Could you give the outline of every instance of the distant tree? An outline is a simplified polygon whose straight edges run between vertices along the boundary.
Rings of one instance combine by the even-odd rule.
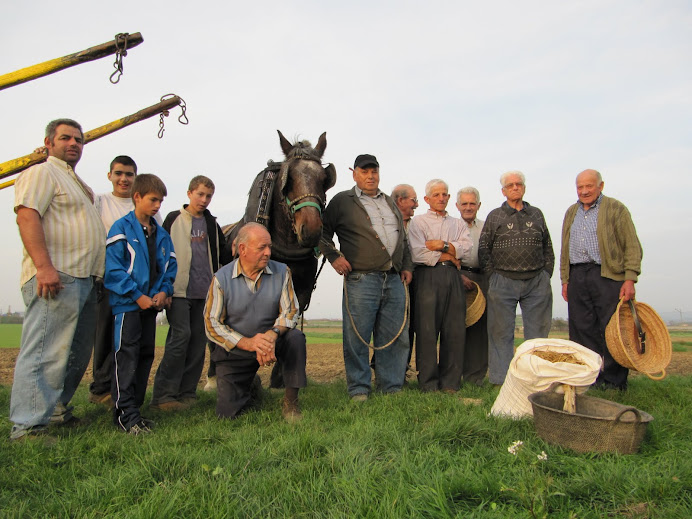
[[[562,318],[554,318],[552,321],[552,325],[551,329],[555,331],[568,331],[568,328],[569,329],[567,320],[566,320]]]

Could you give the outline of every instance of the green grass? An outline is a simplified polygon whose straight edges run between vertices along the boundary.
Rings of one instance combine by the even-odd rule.
[[[82,386],[75,397],[76,411],[87,423],[71,430],[53,430],[57,442],[51,446],[38,442],[15,443],[0,439],[0,517],[249,517],[410,518],[485,517],[662,517],[679,518],[692,517],[692,377],[669,377],[658,383],[642,377],[632,379],[628,393],[604,392],[593,393],[649,411],[654,417],[639,455],[579,454],[546,444],[537,436],[530,420],[516,421],[486,416],[498,391],[490,387],[463,389],[461,396],[481,399],[482,405],[467,405],[457,397],[408,389],[397,395],[376,395],[361,406],[349,403],[343,381],[325,385],[310,384],[302,393],[303,422],[290,427],[280,417],[280,392],[266,391],[263,409],[232,421],[218,421],[214,414],[214,395],[202,394],[200,403],[188,412],[158,416],[155,435],[134,438],[114,430],[107,412],[86,402],[86,388]],[[0,429],[6,436],[11,428],[7,418],[10,388],[0,386]],[[516,439],[524,441],[524,449],[515,457],[506,450]],[[535,454],[546,451],[548,460],[540,463]]]

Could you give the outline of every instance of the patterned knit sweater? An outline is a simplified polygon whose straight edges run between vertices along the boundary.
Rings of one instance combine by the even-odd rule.
[[[479,266],[487,273],[495,272],[511,279],[531,279],[544,270],[552,277],[555,259],[551,239],[542,212],[523,200],[523,208],[518,211],[504,202],[502,206],[490,212],[483,227],[479,244]]]

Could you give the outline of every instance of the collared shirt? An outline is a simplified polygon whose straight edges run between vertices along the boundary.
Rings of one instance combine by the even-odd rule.
[[[603,194],[601,193],[595,202],[588,210],[584,210],[584,206],[582,202],[578,202],[577,212],[570,231],[569,248],[569,252],[570,264],[591,263],[601,264],[601,259],[597,237],[597,226],[599,210]]]
[[[359,188],[355,185],[355,191],[356,195],[365,208],[377,236],[382,241],[391,257],[396,249],[399,237],[398,222],[396,216],[388,205],[383,192],[378,189],[377,194],[373,197],[367,195]]]
[[[478,268],[480,264],[478,260],[478,250],[481,232],[483,227],[484,221],[476,218],[470,225],[467,223],[473,243],[473,251],[468,258],[464,258],[461,265],[473,268]]]
[[[442,240],[450,243],[456,248],[456,257],[468,261],[474,248],[472,239],[467,226],[463,220],[451,216],[446,212],[442,216],[433,210],[429,210],[424,214],[413,217],[409,226],[409,239],[413,263],[432,266],[438,262],[442,252],[429,250],[424,243],[428,240]]]
[[[224,323],[227,317],[224,303],[224,291],[215,275],[210,286],[204,311],[208,330],[206,335],[229,350],[235,347],[240,340],[245,336]],[[297,298],[294,291],[290,269],[288,269],[283,283],[279,300],[279,314],[272,326],[282,326],[288,328],[295,328],[297,323],[298,309]],[[234,272],[231,277],[234,279],[242,276],[246,285],[251,292],[256,293],[262,282],[262,275],[274,275],[269,266],[265,267],[254,280],[244,274],[238,259]]]
[[[77,278],[85,278],[91,276],[103,277],[105,262],[105,228],[93,203],[94,196],[91,190],[67,163],[55,157],[48,157],[47,162],[32,167],[21,173],[15,182],[15,213],[21,207],[33,209],[39,213],[49,255],[56,270]],[[22,285],[32,278],[37,271],[32,259],[24,247],[21,274]]]

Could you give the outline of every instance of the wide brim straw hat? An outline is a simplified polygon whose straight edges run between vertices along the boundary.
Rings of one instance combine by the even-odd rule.
[[[655,380],[662,380],[666,374],[665,369],[670,363],[672,355],[672,342],[667,327],[661,318],[652,307],[644,303],[634,301],[633,305],[636,312],[636,317],[631,308],[630,304],[620,301],[606,328],[605,336],[608,349],[613,357],[621,366],[638,371]],[[643,352],[640,337],[636,322],[637,317],[645,336]]]
[[[472,281],[474,286],[472,290],[466,290],[466,327],[469,327],[476,323],[482,316],[486,307],[486,300],[479,286],[476,282]]]

